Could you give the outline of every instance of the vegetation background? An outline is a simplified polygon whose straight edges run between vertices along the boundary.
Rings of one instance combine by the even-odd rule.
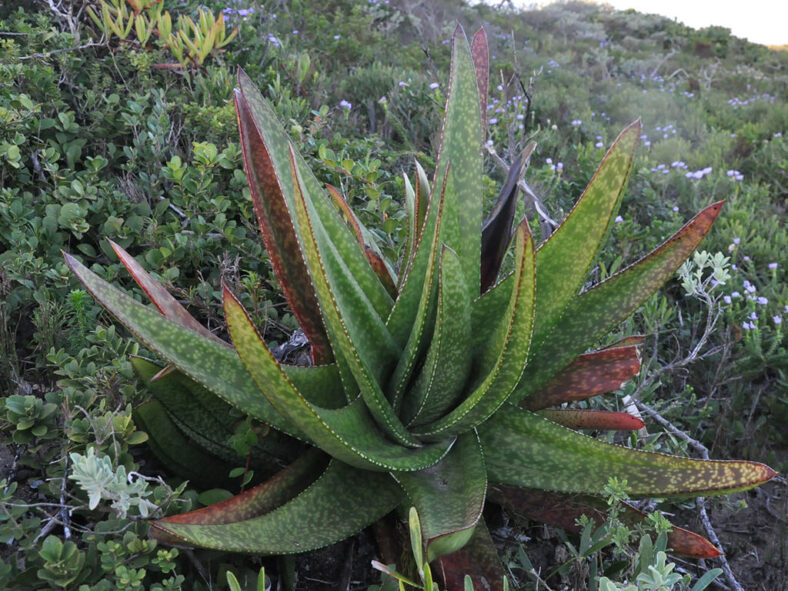
[[[726,198],[725,211],[702,246],[731,274],[724,284],[706,281],[690,296],[677,277],[619,332],[647,334],[643,371],[618,393],[655,410],[646,438],[654,450],[759,460],[786,470],[787,362],[783,317],[788,321],[786,202],[788,190],[788,51],[751,44],[716,26],[698,31],[660,17],[572,2],[529,11],[466,4],[463,0],[164,1],[177,30],[179,16],[197,46],[201,13],[224,17],[227,44],[213,43],[190,59],[188,43],[179,49],[158,36],[150,1],[103,0],[106,6],[146,15],[153,33],[138,25],[119,35],[106,25],[94,0],[24,0],[0,5],[0,542],[0,589],[223,589],[228,568],[244,579],[258,570],[260,559],[159,547],[146,538],[145,514],[182,512],[239,490],[255,426],[242,420],[237,432],[238,468],[216,483],[186,482],[160,469],[132,418],[132,408],[149,396],[129,368],[128,356],[140,348],[82,289],[63,263],[61,250],[76,254],[102,277],[143,298],[108,246],[108,237],[127,249],[213,331],[223,332],[219,285],[225,280],[242,298],[272,345],[284,343],[298,326],[286,308],[258,234],[241,161],[232,98],[236,68],[241,65],[263,90],[322,180],[341,187],[385,251],[395,259],[404,234],[402,173],[412,173],[414,156],[429,170],[447,77],[450,33],[458,20],[470,31],[484,25],[491,43],[492,71],[487,203],[505,175],[496,156],[508,163],[531,138],[539,142],[526,178],[545,211],[539,217],[526,199],[522,210],[545,237],[569,209],[621,127],[641,116],[645,130],[618,225],[591,281],[598,281],[657,245],[704,205]],[[705,503],[735,575],[746,589],[780,589],[788,584],[787,494],[784,479],[747,493]],[[598,588],[589,566],[635,560],[637,549],[610,543],[587,553],[560,531],[516,526],[502,512],[495,532],[517,588]],[[380,579],[368,565],[376,553],[366,533],[349,545],[297,559],[298,589],[366,588]],[[98,493],[75,477],[75,463],[94,454],[106,480]],[[659,505],[678,523],[702,532],[681,503]],[[695,574],[714,567],[676,561],[679,569]],[[268,562],[270,573],[286,574],[294,563]],[[142,475],[133,486],[124,477],[132,472]]]

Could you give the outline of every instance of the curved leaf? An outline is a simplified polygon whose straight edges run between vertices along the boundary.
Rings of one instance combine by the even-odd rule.
[[[64,253],[67,264],[91,294],[141,341],[191,378],[232,405],[253,417],[289,435],[303,438],[297,428],[281,416],[260,393],[235,351],[212,340],[201,336],[190,329],[163,316],[158,312],[136,301],[94,274],[72,256]]]
[[[266,555],[299,553],[326,546],[351,536],[383,516],[397,506],[402,501],[402,491],[388,474],[356,469],[333,459],[322,475],[302,493],[273,511],[252,518],[225,524],[210,525],[175,523],[171,521],[155,521],[151,526],[168,538],[172,537],[191,545],[224,551],[247,552]]]
[[[601,494],[611,476],[626,481],[626,493],[632,497],[695,496],[736,492],[754,487],[772,478],[776,473],[769,467],[756,462],[698,460],[642,451],[602,442],[568,429],[510,404],[478,428],[488,468],[488,477],[491,483],[569,493]]]
[[[560,226],[539,248],[536,255],[536,263],[538,267],[536,317],[534,329],[534,344],[538,347],[545,339],[552,338],[551,329],[559,320],[570,301],[575,297],[586,279],[587,272],[607,238],[622,199],[641,129],[641,123],[639,119],[623,130],[605,156],[583,194]]]
[[[551,330],[550,339],[540,346],[535,342],[532,356],[517,392],[512,396],[512,401],[519,401],[535,391],[608,331],[627,318],[662,285],[689,256],[711,227],[720,212],[723,202],[717,202],[704,209],[662,245],[640,260],[575,298],[570,304],[558,325]]]

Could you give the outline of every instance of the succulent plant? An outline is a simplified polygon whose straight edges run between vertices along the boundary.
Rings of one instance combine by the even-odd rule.
[[[648,452],[599,441],[575,429],[638,429],[643,422],[629,414],[552,407],[614,390],[639,371],[638,336],[588,352],[657,290],[695,249],[719,213],[723,203],[709,205],[655,251],[597,285],[583,290],[587,275],[617,216],[640,131],[640,120],[621,132],[571,213],[548,239],[536,247],[526,219],[513,226],[518,183],[528,152],[518,157],[488,219],[482,215],[483,144],[488,76],[487,40],[482,29],[468,42],[460,27],[454,33],[450,81],[440,146],[432,181],[417,163],[415,182],[404,181],[410,232],[398,268],[384,259],[337,189],[324,189],[289,141],[267,102],[244,71],[239,72],[235,101],[246,170],[264,242],[287,301],[311,345],[312,366],[278,363],[235,295],[224,286],[224,309],[232,346],[203,327],[121,247],[113,248],[159,310],[143,305],[105,282],[68,254],[67,263],[91,293],[137,337],[168,362],[165,368],[138,358],[134,365],[153,389],[155,401],[136,412],[158,454],[189,474],[227,461],[233,411],[266,425],[251,453],[269,479],[235,497],[200,510],[152,522],[154,535],[163,539],[228,551],[280,554],[307,551],[345,539],[398,508],[416,507],[421,520],[426,561],[434,562],[448,589],[462,588],[462,575],[495,568],[482,511],[488,498],[526,515],[572,528],[576,516],[601,514],[597,502],[611,476],[620,480],[632,498],[709,495],[745,490],[771,479],[775,472],[763,464],[743,461],[704,461]],[[700,536],[674,527],[669,544],[676,551],[700,557],[716,556],[715,548]],[[513,240],[513,270],[499,279],[503,259]],[[642,519],[633,508],[623,518]]]

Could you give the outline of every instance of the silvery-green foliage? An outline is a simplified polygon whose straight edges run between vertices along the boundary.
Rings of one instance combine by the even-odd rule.
[[[689,296],[706,294],[718,285],[723,285],[730,280],[729,267],[729,258],[718,252],[713,255],[704,250],[693,254],[692,260],[687,260],[679,269],[678,274],[685,292]]]
[[[71,473],[68,478],[76,481],[77,485],[89,495],[89,509],[94,510],[102,499],[112,502],[111,508],[119,518],[126,518],[131,507],[137,507],[142,517],[147,517],[152,509],[156,509],[156,505],[146,499],[152,492],[148,489],[148,483],[140,478],[133,480],[133,474],[127,475],[125,467],[121,465],[117,469],[113,468],[111,460],[107,455],[96,456],[94,448],[90,448],[86,455],[71,452],[70,457],[72,464]]]

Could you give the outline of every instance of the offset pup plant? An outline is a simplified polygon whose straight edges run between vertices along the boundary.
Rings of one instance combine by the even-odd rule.
[[[629,497],[697,496],[746,490],[772,478],[775,472],[763,464],[743,461],[701,461],[605,444],[575,429],[638,429],[643,422],[627,413],[549,408],[614,390],[640,370],[636,336],[591,353],[587,352],[661,286],[695,249],[719,213],[723,203],[710,204],[665,243],[638,262],[586,291],[580,291],[618,212],[641,128],[639,120],[621,132],[573,210],[550,238],[536,246],[526,219],[513,226],[518,182],[528,153],[519,156],[488,219],[482,216],[483,143],[488,79],[487,40],[481,29],[469,43],[460,27],[454,33],[450,83],[438,158],[431,182],[418,163],[415,182],[404,182],[410,232],[398,269],[382,257],[337,189],[323,188],[289,141],[268,103],[242,70],[235,101],[247,174],[264,240],[285,295],[311,345],[312,366],[301,367],[278,363],[234,294],[224,287],[224,308],[232,346],[203,328],[119,246],[114,249],[159,310],[137,303],[66,254],[71,269],[102,304],[168,364],[163,368],[147,360],[134,359],[138,373],[150,383],[155,401],[138,409],[136,416],[156,452],[183,474],[209,481],[210,470],[229,462],[233,419],[230,407],[268,426],[251,453],[260,475],[273,475],[255,488],[214,506],[152,522],[153,534],[161,539],[228,551],[279,554],[308,551],[347,538],[398,508],[415,506],[421,519],[425,557],[449,589],[461,589],[463,575],[502,581],[482,512],[488,498],[527,516],[573,528],[579,515],[602,516],[598,502],[611,476],[625,482]],[[669,542],[674,551],[698,557],[713,557],[719,552],[702,537],[674,527]],[[502,279],[498,277],[509,242],[514,241],[514,269]],[[643,516],[631,508],[622,519],[641,520]]]

